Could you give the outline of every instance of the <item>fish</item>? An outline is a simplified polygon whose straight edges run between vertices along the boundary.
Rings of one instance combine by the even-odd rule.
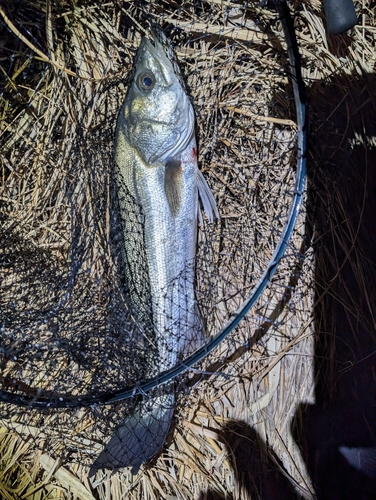
[[[118,117],[115,135],[114,153],[116,165],[115,178],[123,227],[124,271],[130,308],[150,347],[149,371],[145,374],[150,377],[175,366],[179,360],[204,342],[206,337],[195,299],[195,262],[198,222],[202,217],[199,198],[210,223],[219,218],[217,205],[211,190],[198,166],[194,111],[170,42],[161,30],[153,29],[152,40],[143,36],[135,58],[133,78]],[[132,474],[137,474],[141,465],[158,454],[166,441],[172,422],[176,403],[174,383],[170,382],[151,391],[142,398],[134,412],[121,423],[91,468],[90,475],[100,468],[117,469],[130,466]]]

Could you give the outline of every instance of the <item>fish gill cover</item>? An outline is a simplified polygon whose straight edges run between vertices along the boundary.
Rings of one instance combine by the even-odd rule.
[[[1,27],[8,38],[7,67],[3,77],[2,112],[4,118],[1,131],[1,238],[0,238],[1,389],[20,397],[60,402],[63,408],[34,409],[31,403],[22,408],[12,404],[12,399],[2,405],[2,418],[6,425],[35,439],[36,444],[64,460],[92,465],[127,416],[134,415],[142,401],[153,405],[153,397],[147,394],[106,405],[98,404],[98,395],[112,394],[126,388],[137,388],[143,381],[167,370],[156,346],[152,306],[142,322],[130,298],[133,279],[147,289],[151,286],[144,242],[145,211],[125,188],[119,198],[114,157],[115,125],[135,70],[133,68],[135,52],[145,32],[149,35],[156,21],[162,25],[174,48],[195,111],[198,165],[215,197],[221,219],[212,223],[203,215],[199,221],[194,265],[194,293],[197,306],[194,312],[204,331],[201,343],[211,339],[252,293],[283,234],[296,187],[297,125],[287,53],[276,12],[238,5],[225,10],[226,27],[206,24],[213,15],[221,16],[215,2],[186,3],[175,9],[175,4],[158,2],[141,7],[138,2],[109,6],[101,11],[95,3],[67,8],[65,3],[48,4],[43,13],[44,24],[22,30],[28,8],[17,11],[12,3],[2,12],[7,28]],[[291,267],[287,264],[253,313],[242,322],[225,342],[167,389],[182,396],[211,376],[225,381],[238,377],[242,368],[234,362],[245,354],[259,360],[259,370],[263,362],[266,311],[275,305],[276,292],[283,302],[291,298]],[[173,344],[184,345],[186,329],[158,335],[159,342],[167,353]],[[64,400],[93,397],[94,404],[64,409]],[[187,288],[187,278],[184,271],[174,282],[180,298]],[[286,253],[299,261],[303,248],[292,245]],[[11,55],[9,40],[19,39],[18,52]],[[178,353],[181,361],[192,351],[188,348]],[[132,278],[124,269],[135,268],[138,274]],[[126,213],[118,208],[128,195]],[[124,253],[124,239],[135,247]]]

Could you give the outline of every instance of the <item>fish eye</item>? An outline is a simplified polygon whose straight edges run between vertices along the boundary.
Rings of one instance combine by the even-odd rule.
[[[155,81],[154,75],[150,73],[142,73],[138,78],[137,83],[140,90],[150,90],[154,87]]]

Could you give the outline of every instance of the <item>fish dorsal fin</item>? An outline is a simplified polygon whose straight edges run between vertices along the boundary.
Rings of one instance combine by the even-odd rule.
[[[165,163],[164,184],[164,188],[166,196],[172,215],[176,216],[178,213],[182,204],[183,188],[183,173],[182,164],[180,159],[173,158],[169,158]]]
[[[198,171],[197,183],[198,187],[198,192],[205,212],[210,223],[214,222],[214,218],[220,218],[216,202],[211,190],[204,177],[201,171]],[[202,225],[202,217],[201,213],[200,208],[198,208],[199,214],[199,220]]]

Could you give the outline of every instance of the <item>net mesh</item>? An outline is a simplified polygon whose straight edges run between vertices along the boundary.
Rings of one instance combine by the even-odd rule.
[[[203,323],[206,339],[194,339],[180,354],[182,361],[195,348],[212,337],[231,317],[249,295],[263,273],[277,245],[288,216],[295,189],[297,130],[286,49],[277,13],[264,9],[229,5],[224,10],[220,3],[203,1],[176,6],[174,2],[96,4],[92,2],[68,9],[64,3],[47,4],[34,26],[26,28],[25,19],[31,20],[31,9],[6,11],[8,41],[16,39],[12,25],[45,57],[33,58],[33,51],[20,42],[16,58],[10,58],[3,85],[1,145],[2,154],[0,266],[1,278],[1,389],[20,396],[66,400],[72,397],[96,396],[135,386],[167,369],[159,353],[187,340],[166,335],[157,346],[150,303],[135,311],[128,298],[139,282],[148,287],[149,277],[141,244],[144,218],[141,207],[129,196],[126,221],[120,213],[119,196],[113,181],[115,169],[113,147],[116,120],[130,81],[134,54],[142,36],[154,22],[160,23],[172,42],[195,109],[199,164],[217,202],[221,220],[211,223],[204,217],[199,225],[194,273],[196,320]],[[155,424],[162,420],[154,415],[155,399],[170,414],[170,393],[183,395],[199,384],[203,399],[215,387],[205,381],[211,374],[226,394],[243,371],[256,362],[262,372],[264,357],[289,349],[294,342],[294,328],[282,332],[269,344],[268,330],[278,331],[279,312],[288,302],[291,322],[301,300],[301,257],[304,253],[304,213],[294,240],[286,252],[286,262],[255,309],[217,350],[184,376],[143,396],[107,405],[93,404],[85,408],[35,409],[2,403],[2,417],[7,426],[34,438],[37,446],[66,461],[91,465],[103,451],[113,438],[126,431],[120,425],[146,401]],[[188,269],[173,282],[178,297],[184,294],[193,269]],[[136,244],[131,253],[123,253],[124,232]],[[144,437],[147,442],[158,429],[151,422]],[[181,311],[181,324],[188,320],[188,311]],[[220,397],[214,406],[220,410],[223,404]],[[12,84],[16,78],[25,80],[25,84]],[[260,389],[248,397],[255,401]],[[127,439],[130,448],[138,446]]]

